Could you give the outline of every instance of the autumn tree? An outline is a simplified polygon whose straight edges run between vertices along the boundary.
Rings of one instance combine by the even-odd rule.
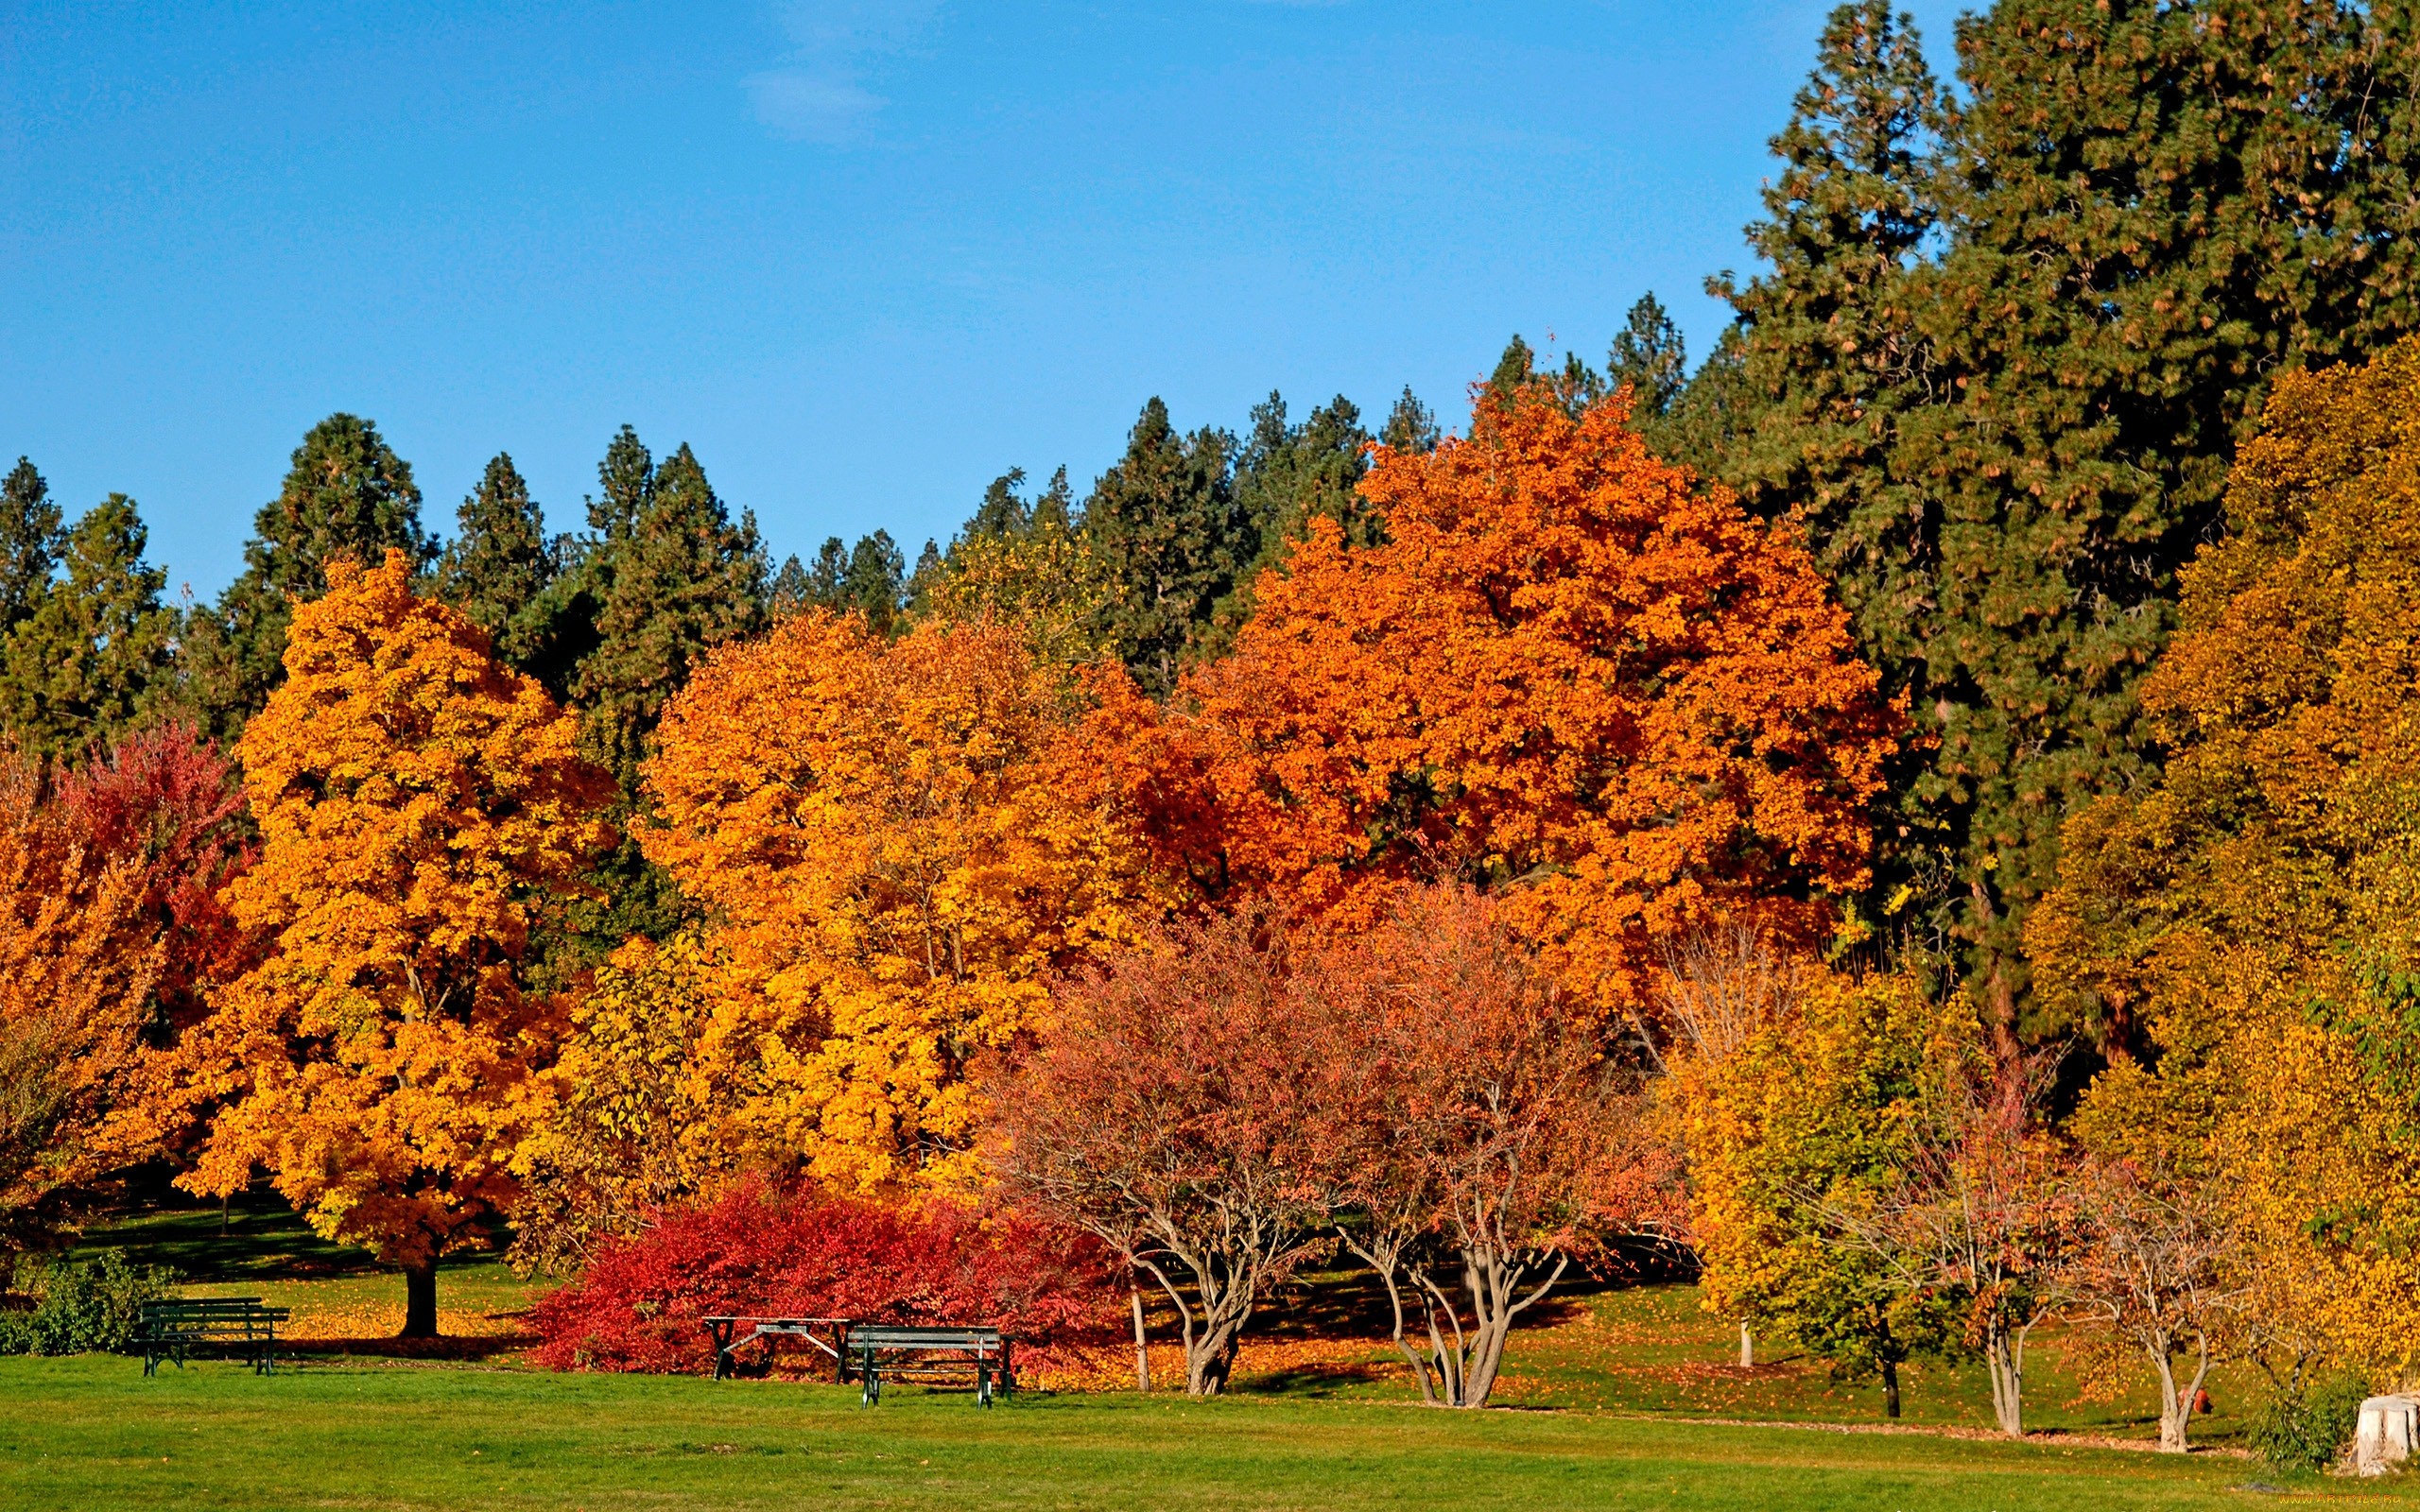
[[[240,779],[232,755],[190,725],[169,719],[129,735],[79,768],[56,776],[56,802],[93,852],[138,869],[140,912],[161,940],[161,958],[147,1026],[155,1035],[181,1029],[202,1013],[207,991],[249,970],[258,941],[233,916],[225,890],[253,859]]]
[[[960,1186],[978,1175],[972,1148],[985,1104],[967,1071],[1032,1027],[1052,976],[1126,936],[1146,884],[1122,815],[1064,733],[1083,711],[1079,690],[1061,669],[1040,664],[1020,628],[985,618],[925,621],[894,642],[857,617],[808,610],[781,621],[766,638],[718,650],[668,710],[646,775],[655,819],[640,835],[646,853],[708,911],[715,944],[735,962],[724,1055],[755,1058],[751,1102],[738,1115],[774,1163],[797,1162],[819,1180],[865,1191],[906,1183]]]
[[[324,1237],[366,1246],[406,1276],[406,1336],[431,1336],[437,1328],[435,1265],[440,1255],[481,1241],[480,1223],[511,1197],[510,1152],[528,1117],[532,1072],[550,1055],[558,1031],[555,1006],[524,991],[517,974],[542,899],[573,878],[607,836],[594,816],[610,793],[606,778],[575,753],[576,725],[535,683],[497,664],[486,636],[451,609],[413,595],[411,556],[393,550],[378,568],[328,562],[326,596],[294,609],[280,687],[238,744],[249,804],[261,834],[260,860],[227,889],[236,924],[269,936],[266,958],[219,992],[179,1045],[183,1094],[211,1108],[199,1159],[180,1184],[215,1196],[243,1189],[260,1168]]]
[[[994,1167],[1008,1194],[1033,1211],[1093,1234],[1156,1281],[1181,1321],[1189,1395],[1216,1396],[1226,1388],[1246,1327],[1270,1288],[1321,1250],[1335,1199],[1321,1184],[1313,1087],[1332,1048],[1300,1027],[1288,995],[1284,919],[1253,909],[1175,927],[1061,983],[1037,1041],[998,1081]]]
[[[635,936],[596,971],[572,1009],[561,1055],[541,1075],[546,1112],[513,1152],[511,1168],[522,1188],[513,1211],[513,1263],[560,1276],[579,1269],[604,1239],[635,1234],[657,1209],[715,1194],[765,1154],[738,1124],[763,1068],[730,1040],[748,1031],[747,1022],[731,1016],[735,997],[720,980],[729,963],[702,936],[691,931],[662,944]]]
[[[2408,1170],[2420,1074],[2411,1051],[2416,992],[2411,943],[2419,927],[2420,671],[2411,653],[2410,607],[2420,584],[2420,341],[2406,341],[2366,364],[2284,377],[2231,475],[2228,532],[2185,573],[2181,632],[2144,686],[2144,703],[2168,749],[2161,780],[2086,808],[2067,824],[2060,885],[2028,923],[2031,966],[2048,1007],[2093,1031],[2118,1053],[2084,1099],[2107,1156],[2156,1176],[2188,1151],[2210,1162],[2191,1178],[2219,1185],[2250,1348],[2290,1337],[2298,1359],[2391,1380],[2417,1366],[2409,1299],[2420,1280],[2406,1238],[2420,1222],[2420,1188]]]
[[[13,754],[0,764],[0,1252],[43,1242],[73,1215],[84,1185],[138,1156],[112,1126],[113,1114],[137,1099],[144,1025],[162,957],[157,929],[145,911],[142,867],[93,844],[73,816],[45,794],[41,765]]]
[[[1864,884],[1870,799],[1892,745],[1891,715],[1790,527],[1763,524],[1648,453],[1616,396],[1572,415],[1552,391],[1529,384],[1508,400],[1479,390],[1470,435],[1419,455],[1381,450],[1360,490],[1388,522],[1384,543],[1350,550],[1333,524],[1315,521],[1281,573],[1265,576],[1234,655],[1193,673],[1165,716],[1110,697],[1098,719],[1099,765],[1130,779],[1164,867],[1208,888],[1265,888],[1308,911],[1362,918],[1400,880],[1453,875],[1502,895],[1512,927],[1541,942],[1569,988],[1602,1012],[1641,1019],[1654,940],[1724,910],[1741,910],[1796,936],[1823,933],[1838,915],[1828,897]]]
[[[1349,1210],[1342,1241],[1382,1279],[1392,1305],[1394,1337],[1428,1403],[1477,1408],[1490,1400],[1514,1320],[1547,1294],[1577,1258],[1599,1252],[1614,1234],[1672,1234],[1679,1219],[1677,1155],[1648,1124],[1641,1066],[1608,1057],[1593,1014],[1576,1005],[1503,921],[1501,905],[1457,884],[1408,890],[1371,929],[1305,947],[1287,983],[1288,1032],[1308,1040],[1301,1056],[1313,1066],[1310,1137],[1326,1179],[1305,1179],[1305,1189],[1332,1191]],[[1407,1337],[1406,1289],[1419,1308],[1423,1344]]]
[[[1796,1342],[1846,1379],[1879,1378],[1887,1417],[1900,1414],[1899,1367],[1915,1355],[1954,1350],[1959,1343],[1956,1297],[1944,1296],[1929,1275],[1897,1262],[1896,1246],[1873,1242],[1870,1228],[1907,1189],[1932,1068],[1928,1063],[1942,1015],[1912,982],[1901,977],[1852,978],[1808,971],[1747,1021],[1754,1026],[1720,1057],[1694,1052],[1673,1060],[1670,1092],[1683,1115],[1691,1191],[1691,1220],[1708,1308]]]
[[[295,451],[278,497],[261,507],[245,552],[245,571],[224,591],[215,608],[189,615],[184,637],[185,698],[210,734],[232,737],[258,709],[283,676],[282,660],[292,609],[326,591],[328,564],[339,560],[374,560],[390,549],[403,551],[412,569],[424,568],[436,552],[420,521],[421,495],[408,464],[396,455],[372,421],[339,412],[314,425]]]

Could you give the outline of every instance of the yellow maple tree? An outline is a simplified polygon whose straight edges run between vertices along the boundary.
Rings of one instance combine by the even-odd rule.
[[[658,821],[640,834],[644,851],[710,912],[716,946],[734,963],[699,1049],[726,1084],[746,1089],[737,1117],[763,1165],[799,1164],[819,1179],[860,1191],[912,1181],[948,1188],[978,1178],[972,1145],[983,1107],[971,1067],[1029,1028],[1046,1001],[1046,979],[1086,952],[1131,936],[1135,904],[1148,894],[1139,856],[1100,780],[1064,738],[1083,708],[1080,684],[1036,658],[1026,629],[987,617],[926,621],[895,642],[873,633],[859,618],[809,610],[786,620],[764,640],[717,651],[668,710],[645,775]]]
[[[280,690],[247,727],[238,748],[248,799],[262,836],[258,862],[228,889],[236,920],[273,940],[263,963],[210,996],[211,1012],[184,1035],[176,1057],[182,1096],[212,1108],[198,1161],[180,1184],[213,1196],[243,1189],[260,1168],[323,1236],[367,1246],[406,1274],[406,1336],[435,1332],[435,1263],[440,1254],[481,1239],[480,1223],[512,1196],[509,1157],[535,1105],[531,1077],[560,1033],[556,1006],[524,992],[516,971],[543,898],[564,887],[609,836],[595,816],[611,793],[610,779],[575,754],[577,725],[537,684],[496,662],[485,634],[449,608],[414,595],[406,558],[392,552],[379,568],[332,562],[326,596],[295,609]]]

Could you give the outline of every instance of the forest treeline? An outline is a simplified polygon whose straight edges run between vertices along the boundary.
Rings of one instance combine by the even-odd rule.
[[[1183,429],[1155,399],[1088,491],[1008,472],[914,564],[886,532],[774,565],[685,446],[659,459],[626,426],[607,448],[582,532],[554,537],[503,454],[436,541],[408,467],[356,416],[315,426],[216,604],[167,607],[131,502],[115,495],[70,524],[23,461],[0,508],[0,720],[17,749],[0,823],[13,909],[11,1225],[31,1245],[139,1160],[216,1194],[267,1176],[325,1231],[370,1245],[413,1278],[411,1328],[434,1328],[433,1259],[510,1233],[520,1262],[570,1274],[672,1275],[636,1250],[692,1221],[731,1233],[733,1194],[994,1205],[1095,1246],[1184,1316],[1192,1389],[1219,1390],[1257,1297],[1321,1246],[1341,1244],[1387,1280],[1408,1363],[1432,1400],[1484,1401],[1513,1315],[1569,1263],[1642,1240],[1686,1249],[1724,1315],[1888,1385],[1920,1353],[1984,1360],[2001,1428],[2021,1433],[2026,1340],[2050,1317],[2161,1383],[2163,1442],[2180,1449],[2210,1363],[2249,1358],[2275,1383],[2274,1440],[2308,1447],[2336,1383],[2397,1384],[2420,1366],[2408,1328],[2420,942],[2420,674],[2407,632],[2420,533],[2420,17],[2403,5],[2005,0],[1958,24],[1956,80],[1934,77],[1907,21],[1874,2],[1832,13],[1748,238],[1754,271],[1709,281],[1736,317],[1698,365],[1651,294],[1634,304],[1601,366],[1511,342],[1450,436],[1407,389],[1375,430],[1341,397],[1298,420],[1274,393],[1239,430]],[[579,1316],[583,1340],[668,1305],[617,1291]],[[563,1360],[663,1358],[629,1341]]]

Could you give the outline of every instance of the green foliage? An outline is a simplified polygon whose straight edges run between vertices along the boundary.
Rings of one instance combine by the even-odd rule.
[[[1633,423],[1641,428],[1665,418],[1685,386],[1686,375],[1685,344],[1681,332],[1651,290],[1635,302],[1628,314],[1623,330],[1616,335],[1609,353],[1606,373],[1608,387],[1631,386],[1634,393]]]
[[[686,444],[658,466],[627,424],[615,437],[598,471],[602,494],[589,502],[592,537],[579,544],[568,586],[584,603],[591,644],[568,678],[570,696],[582,712],[586,754],[615,775],[626,794],[637,792],[637,769],[664,708],[709,648],[761,629],[767,620],[767,564],[752,512],[735,524]]]
[[[1148,692],[1163,697],[1173,688],[1179,671],[1214,638],[1217,609],[1235,591],[1259,552],[1255,523],[1236,499],[1231,471],[1236,448],[1233,435],[1206,427],[1186,435],[1175,430],[1163,400],[1153,397],[1131,431],[1126,453],[1096,484],[1083,510],[1086,537],[1116,589],[1098,610],[1097,630]]]
[[[1441,438],[1441,433],[1432,412],[1418,398],[1407,385],[1392,406],[1378,438],[1381,443],[1393,450],[1423,454],[1433,450]]]
[[[228,738],[237,733],[283,679],[282,662],[292,603],[314,600],[326,591],[325,564],[337,557],[375,565],[389,549],[401,549],[416,569],[427,565],[436,549],[420,524],[421,496],[407,464],[392,452],[371,421],[339,412],[313,426],[295,452],[279,497],[261,508],[245,553],[246,568],[212,610],[192,614],[183,633],[188,699],[209,733]]]
[[[1368,466],[1367,450],[1372,438],[1362,427],[1358,409],[1340,394],[1312,413],[1302,425],[1289,424],[1285,400],[1275,391],[1251,413],[1251,432],[1236,457],[1233,492],[1258,547],[1231,592],[1213,610],[1213,623],[1195,639],[1195,655],[1222,655],[1253,610],[1253,584],[1262,572],[1282,567],[1287,551],[1305,535],[1312,519],[1327,519],[1337,523],[1348,546],[1367,546],[1384,541],[1384,522],[1356,490]]]
[[[90,1352],[123,1352],[133,1347],[142,1303],[162,1299],[176,1275],[163,1266],[133,1266],[118,1249],[101,1249],[83,1262],[60,1259],[43,1263],[18,1263],[17,1290],[33,1297],[36,1304],[30,1312],[0,1312],[0,1354],[64,1355]]]
[[[130,498],[114,493],[80,518],[66,535],[59,556],[66,571],[63,579],[37,585],[29,612],[16,623],[0,644],[0,726],[22,748],[71,763],[122,736],[152,711],[156,696],[167,692],[177,615],[160,602],[166,573],[144,562],[147,533]]]
[[[2294,1383],[2273,1391],[2256,1412],[2246,1435],[2252,1448],[2268,1462],[2280,1468],[2321,1470],[2330,1467],[2352,1442],[2358,1423],[2360,1405],[2368,1394],[2367,1384],[2358,1377],[2338,1374],[2314,1383]]]
[[[547,593],[557,575],[558,552],[544,530],[544,516],[508,454],[500,453],[488,463],[479,486],[464,499],[458,511],[458,533],[439,559],[435,576],[435,593],[490,634],[497,656],[517,670],[537,676],[560,690],[562,669],[552,664],[562,634],[556,622],[562,609],[561,597]]]
[[[1882,886],[1923,899],[1931,924],[1958,937],[1997,1019],[2010,1025],[2025,983],[2014,946],[2024,915],[2054,877],[2060,823],[2098,794],[2127,788],[2152,769],[2137,685],[2173,627],[2177,570],[2217,525],[2225,472],[2273,372],[2363,353],[2420,321],[2420,256],[2412,186],[2420,160],[2416,14],[2409,8],[2258,0],[2224,7],[2131,0],[2006,0],[1959,24],[1964,103],[1949,107],[1905,23],[1878,0],[1835,10],[1815,73],[1775,146],[1785,164],[1750,239],[1772,270],[1744,286],[1715,284],[1739,310],[1744,381],[1759,412],[1725,451],[1721,472],[1763,512],[1796,511],[1892,691],[1907,694],[1925,738],[1896,783],[1902,810],[1886,828]]]
[[[56,570],[60,541],[60,509],[49,497],[46,482],[26,457],[22,456],[0,482],[0,629],[6,629],[31,613],[34,603]]]

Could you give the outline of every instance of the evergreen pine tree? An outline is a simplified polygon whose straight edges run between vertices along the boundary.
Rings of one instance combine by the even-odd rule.
[[[1651,290],[1633,305],[1610,350],[1605,379],[1609,386],[1630,385],[1634,394],[1633,426],[1645,431],[1667,417],[1687,376],[1685,342],[1681,332]]]
[[[787,556],[773,579],[769,592],[771,612],[778,617],[794,613],[813,603],[814,584],[798,556],[794,553]]]
[[[313,426],[295,452],[280,495],[258,511],[243,571],[213,609],[193,614],[182,631],[188,700],[212,733],[234,735],[283,678],[282,661],[292,602],[317,599],[325,590],[324,564],[338,557],[376,564],[391,549],[403,550],[415,570],[426,567],[435,552],[419,516],[421,497],[408,465],[389,449],[372,421],[339,412]]]
[[[46,482],[26,457],[22,456],[0,482],[0,631],[28,616],[57,570],[60,546],[60,509],[49,497]]]
[[[2004,0],[1960,25],[1961,71],[1970,97],[1948,133],[1943,198],[1953,236],[1922,287],[1923,378],[1944,399],[1901,421],[1887,472],[1923,488],[1912,542],[1890,552],[1922,566],[1923,597],[1894,594],[1890,570],[1852,598],[1897,600],[1920,627],[1915,701],[1939,743],[1915,797],[1945,814],[1976,972],[2003,1024],[2014,1024],[2022,980],[2017,943],[2024,913],[2054,879],[2061,822],[2092,797],[2131,786],[2152,763],[2135,688],[2173,626],[2177,571],[2216,529],[2233,449],[2255,422],[2270,371],[2363,353],[2420,325],[2420,13],[2410,7],[2252,0],[2221,8],[2141,0]],[[1861,554],[1830,550],[1844,568]]]
[[[436,594],[490,633],[498,657],[524,673],[560,678],[561,670],[547,665],[558,638],[552,622],[557,603],[547,593],[557,573],[557,551],[544,531],[544,516],[508,454],[500,454],[489,462],[479,486],[463,500],[458,512],[458,533],[440,558],[436,574]]]
[[[1392,408],[1378,438],[1382,443],[1392,450],[1422,454],[1434,450],[1443,436],[1432,413],[1416,396],[1407,384]]]
[[[840,586],[840,604],[863,614],[875,634],[890,635],[897,627],[906,598],[907,562],[887,530],[879,529],[860,539],[850,554]]]
[[[1155,396],[1143,407],[1123,457],[1098,479],[1084,507],[1084,528],[1116,592],[1098,614],[1097,629],[1148,691],[1164,697],[1213,623],[1214,612],[1256,555],[1258,542],[1250,519],[1236,502],[1231,475],[1234,437],[1207,427],[1186,436],[1175,430],[1163,401]]]
[[[814,567],[809,574],[808,602],[820,607],[838,610],[847,607],[847,585],[850,552],[840,537],[832,536],[827,538],[819,550]]]
[[[60,552],[63,579],[45,585],[31,612],[9,629],[0,646],[0,726],[20,748],[73,763],[132,730],[165,690],[178,615],[160,602],[167,574],[143,560],[148,535],[130,498],[113,493],[80,518],[65,535]]]
[[[1281,564],[1287,550],[1317,517],[1337,522],[1349,545],[1369,545],[1384,539],[1380,519],[1356,490],[1367,468],[1366,447],[1370,440],[1357,407],[1340,394],[1298,426],[1290,424],[1283,396],[1275,391],[1251,413],[1252,428],[1237,456],[1234,476],[1235,497],[1257,542],[1257,552],[1215,611],[1213,623],[1197,641],[1197,655],[1222,655],[1251,614],[1253,585],[1261,572]]]
[[[599,468],[605,496],[590,502],[591,525],[600,533],[581,552],[582,591],[594,605],[595,646],[572,672],[569,691],[583,715],[583,735],[592,759],[614,773],[627,794],[637,792],[638,771],[661,712],[708,649],[752,632],[765,623],[767,563],[752,513],[735,524],[687,445],[650,470],[645,449],[626,425]]]

